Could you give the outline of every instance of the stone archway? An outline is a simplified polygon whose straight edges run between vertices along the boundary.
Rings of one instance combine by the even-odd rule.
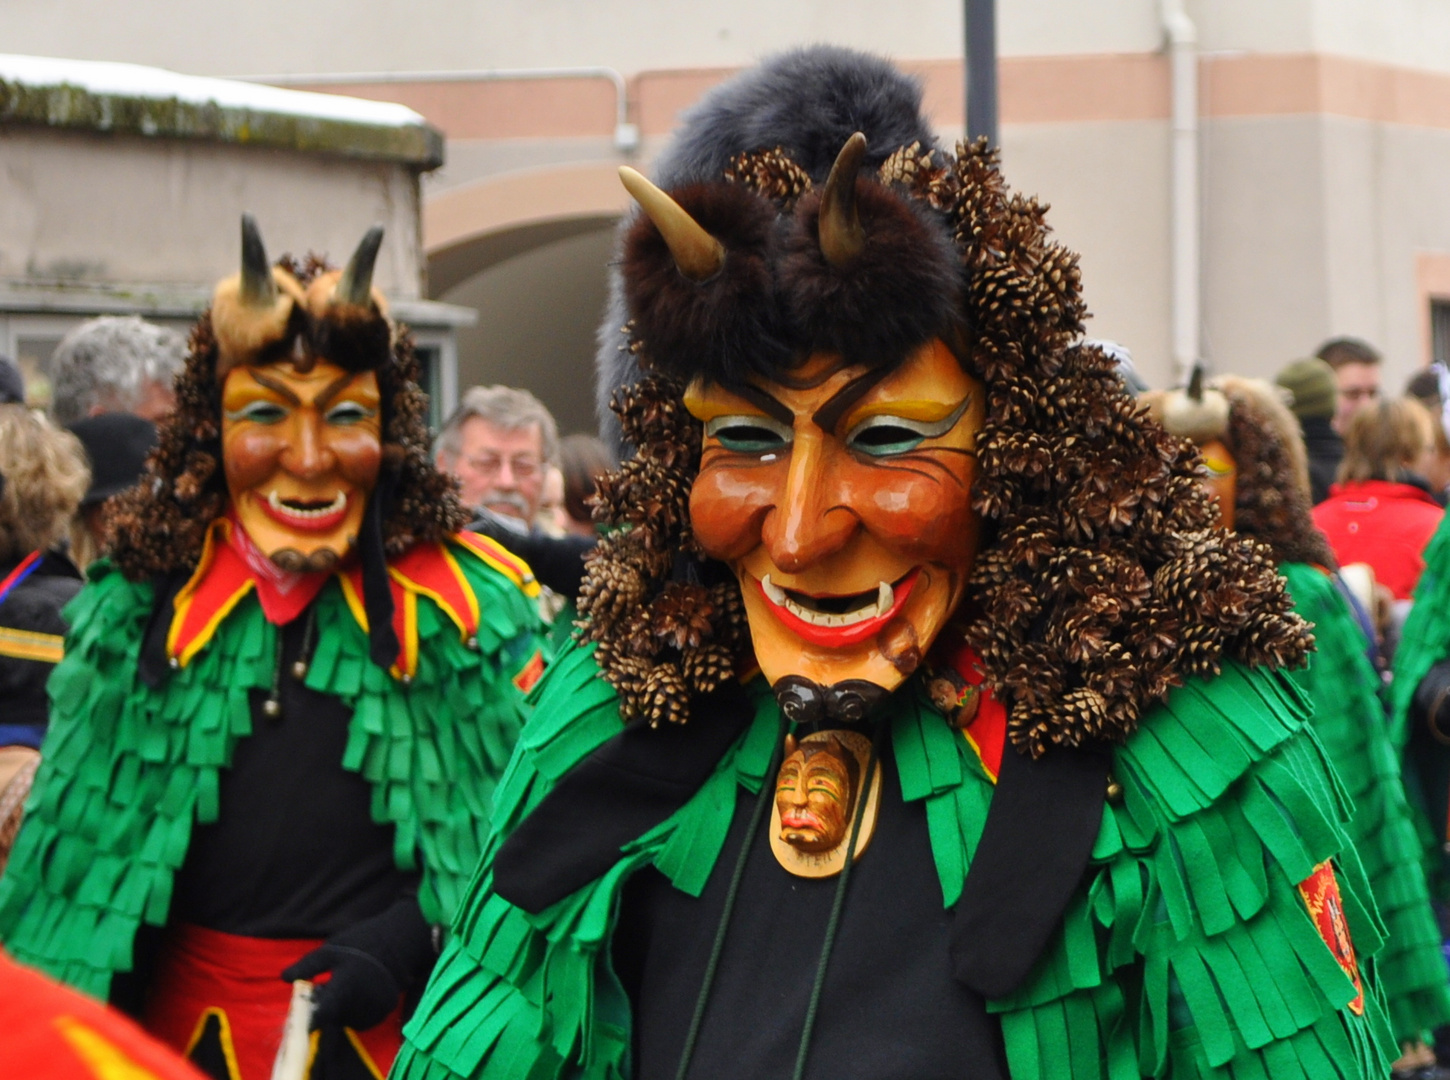
[[[616,221],[630,204],[612,164],[597,163],[512,173],[441,192],[426,202],[423,215],[430,297],[477,309],[479,322],[458,332],[459,389],[479,383],[499,382],[528,388],[553,410],[563,432],[594,430],[592,344],[604,303],[606,270]]]

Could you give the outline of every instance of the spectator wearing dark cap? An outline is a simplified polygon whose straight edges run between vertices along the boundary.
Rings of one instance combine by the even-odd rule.
[[[91,482],[81,502],[70,532],[72,557],[78,566],[85,567],[102,552],[106,527],[106,507],[108,500],[135,484],[142,474],[147,456],[157,442],[156,427],[151,421],[125,412],[110,412],[81,419],[69,425],[69,429],[79,440],[90,463]]]
[[[80,575],[70,561],[55,549],[89,481],[84,454],[76,439],[18,403],[0,404],[0,553],[0,864],[19,825],[20,810],[38,762],[38,750],[48,722],[47,678],[62,654],[67,626],[60,611],[81,587]]]
[[[1337,410],[1338,390],[1334,369],[1323,359],[1309,358],[1293,362],[1283,369],[1276,378],[1276,383],[1290,394],[1289,405],[1300,424],[1308,457],[1312,503],[1318,504],[1328,497],[1344,454],[1344,442],[1332,425]]]
[[[0,355],[0,405],[18,403],[25,404],[25,388],[22,374],[16,365],[7,357]]]

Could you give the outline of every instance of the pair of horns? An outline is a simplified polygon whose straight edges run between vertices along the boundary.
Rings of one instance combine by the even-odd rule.
[[[667,194],[634,169],[623,165],[619,170],[621,182],[659,230],[682,274],[693,281],[704,281],[718,273],[724,263],[726,252],[724,246],[697,222]],[[831,169],[821,199],[819,221],[819,242],[822,253],[828,263],[837,268],[849,266],[864,249],[865,235],[856,206],[855,182],[865,157],[867,142],[864,134],[857,132],[847,140]]]
[[[250,213],[243,213],[241,221],[242,245],[241,296],[249,306],[266,307],[275,302],[277,290],[256,220]],[[383,226],[373,226],[365,234],[341,275],[333,294],[334,302],[363,305],[370,301],[372,279],[377,256],[384,234]]]

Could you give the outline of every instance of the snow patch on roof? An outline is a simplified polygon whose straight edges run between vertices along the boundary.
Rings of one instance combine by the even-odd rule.
[[[0,79],[35,88],[69,85],[97,95],[179,101],[199,105],[213,104],[217,107],[386,127],[422,126],[427,122],[420,114],[402,105],[322,93],[293,90],[232,80],[186,75],[158,68],[126,63],[71,60],[0,53]]]

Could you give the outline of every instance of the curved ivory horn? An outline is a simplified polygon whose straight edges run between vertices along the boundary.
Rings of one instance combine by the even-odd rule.
[[[694,281],[704,281],[719,271],[725,259],[725,250],[722,244],[701,226],[674,200],[637,171],[627,166],[620,166],[619,171],[621,182],[659,230],[682,274]]]
[[[333,296],[335,302],[347,303],[361,306],[369,303],[371,295],[371,285],[376,259],[384,234],[384,226],[376,225],[369,229],[362,239],[338,281]]]
[[[860,222],[855,199],[855,182],[867,149],[864,133],[856,132],[846,142],[832,167],[822,195],[819,219],[819,242],[821,250],[828,263],[839,268],[847,266],[859,256],[865,245],[865,232]]]
[[[248,306],[269,307],[276,300],[277,288],[270,269],[262,239],[255,218],[249,213],[243,213],[241,219],[242,252],[240,286],[240,297]]]

